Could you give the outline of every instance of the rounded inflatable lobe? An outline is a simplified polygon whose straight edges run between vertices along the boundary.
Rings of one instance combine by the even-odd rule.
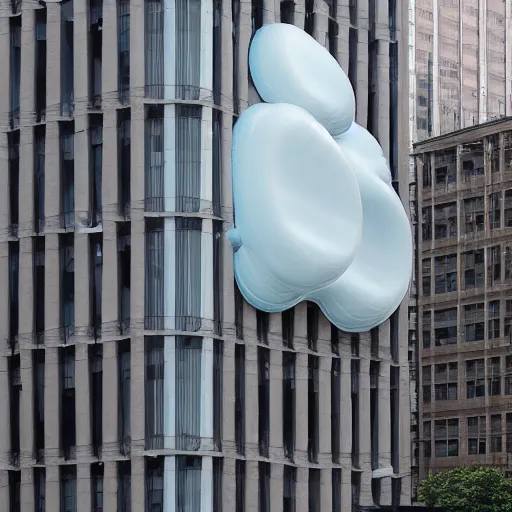
[[[286,104],[259,104],[251,107],[244,112],[235,126],[233,141],[233,189],[236,217],[236,234],[229,235],[239,247],[234,256],[236,276],[243,294],[251,305],[268,312],[283,310],[297,302],[306,294],[322,288],[335,281],[348,267],[354,258],[362,237],[362,208],[357,181],[350,163],[332,137],[308,112],[297,106]]]
[[[323,46],[301,29],[289,24],[276,23],[263,26],[257,31],[252,41],[249,53],[249,65],[255,87],[264,101],[270,103],[288,103],[302,107],[315,117],[333,136],[344,133],[355,119],[355,99],[351,83],[346,75],[335,59]]]

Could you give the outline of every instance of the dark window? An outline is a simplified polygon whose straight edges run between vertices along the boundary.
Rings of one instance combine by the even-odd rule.
[[[236,507],[235,512],[245,512],[245,460],[236,460],[235,469],[235,483],[236,487],[235,494],[235,505]]]
[[[319,359],[317,356],[309,355],[308,358],[308,460],[313,463],[317,463],[319,446]]]
[[[352,333],[350,339],[351,343],[351,353],[352,357],[359,357],[360,341],[360,335],[357,333],[353,334]]]
[[[401,486],[402,482],[400,478],[393,478],[392,481],[392,506],[394,507],[398,507],[400,506],[401,498]]]
[[[486,433],[486,416],[467,417],[468,455],[485,455],[487,450]]]
[[[101,338],[102,316],[102,291],[103,247],[102,233],[91,234],[89,239],[90,261],[90,275],[89,279],[90,291],[90,318],[91,336],[95,339]]]
[[[467,399],[480,398],[485,396],[485,370],[484,359],[474,360],[466,361],[466,395]]]
[[[271,470],[270,463],[266,462],[258,462],[259,470],[259,512],[270,512],[270,488]]]
[[[145,414],[145,423],[146,449],[160,449],[164,447],[164,341],[163,337],[145,337],[145,403],[146,407]]]
[[[492,357],[488,359],[488,366],[487,370],[488,380],[488,390],[489,396],[497,396],[501,395],[501,359],[498,355],[498,357]]]
[[[152,330],[160,330],[164,328],[164,240],[163,219],[146,219],[145,232],[145,240],[146,244],[145,253],[145,329]]]
[[[368,131],[373,135],[377,137],[378,116],[378,66],[379,40],[375,39],[371,34],[375,32],[375,22],[370,22],[370,41],[368,45],[368,101],[367,124]],[[375,3],[370,0],[370,5]],[[371,9],[370,11],[370,18],[371,16]]]
[[[118,0],[117,4],[118,32],[118,96],[121,104],[125,104],[129,102],[130,74],[130,0]]]
[[[118,376],[119,380],[118,389],[118,436],[121,454],[128,455],[130,451],[131,435],[130,423],[131,391],[131,360],[130,339],[119,341],[117,346],[118,362]]]
[[[119,332],[122,334],[128,331],[130,326],[130,305],[131,277],[131,226],[129,222],[117,224],[117,238],[118,260],[118,312]]]
[[[381,484],[381,480],[373,478],[371,482],[371,485],[372,499],[375,505],[380,505],[381,497],[381,492],[382,488]]]
[[[400,398],[399,394],[400,386],[400,370],[398,366],[391,366],[390,383],[390,409],[391,431],[391,462],[393,469],[393,473],[398,474],[399,472],[399,439],[400,429],[399,402]]]
[[[213,507],[212,512],[222,512],[222,500],[223,496],[222,492],[223,478],[223,459],[219,457],[215,457],[212,464],[213,476]]]
[[[235,439],[238,454],[245,454],[245,346],[237,343],[235,346]]]
[[[213,306],[214,328],[214,332],[220,336],[222,335],[222,280],[223,276],[222,271],[222,257],[223,253],[222,249],[223,235],[223,222],[214,220],[213,223]]]
[[[150,458],[146,458],[145,484],[146,512],[164,512],[164,457],[154,457]]]
[[[335,325],[331,324],[331,352],[335,355],[339,355],[339,342],[340,334],[338,329]]]
[[[44,228],[45,214],[44,210],[45,206],[44,196],[45,192],[45,126],[38,126],[34,128],[34,213],[34,231],[38,233],[42,232]]]
[[[164,183],[164,110],[163,105],[154,105],[146,107],[145,130],[145,210],[152,212],[160,212],[165,210]]]
[[[9,495],[9,512],[21,512],[21,471],[8,471]]]
[[[390,136],[389,145],[390,150],[389,157],[389,162],[393,181],[398,181],[398,160],[399,154],[398,150],[399,138],[398,134],[399,112],[398,88],[399,88],[398,42],[394,41],[389,43],[390,103],[389,138]],[[394,19],[395,23],[390,26],[390,35],[394,33],[396,37],[396,9],[395,0],[389,0],[391,9],[391,3],[395,8],[395,12],[389,12],[390,20]]]
[[[361,486],[361,473],[352,470],[351,477],[351,485],[352,511],[358,511],[360,502]]]
[[[357,93],[357,78],[358,56],[358,29],[350,26],[349,31],[349,58],[348,77],[352,86],[355,96]]]
[[[488,339],[496,339],[500,337],[500,301],[499,300],[495,301],[490,301],[488,304]]]
[[[8,245],[9,271],[9,341],[14,345],[18,338],[19,330],[19,242],[9,242]]]
[[[72,465],[64,465],[59,467],[60,473],[60,512],[77,512],[77,473],[76,466]]]
[[[17,236],[18,232],[19,216],[19,172],[20,162],[19,158],[20,138],[20,131],[16,130],[7,134],[8,142],[8,153],[9,163],[8,167],[9,177],[9,231],[12,236]]]
[[[212,171],[213,175],[212,180],[212,186],[213,214],[218,217],[222,217],[222,115],[221,111],[214,109],[213,111],[212,156]]]
[[[264,8],[263,4],[263,0],[251,0],[251,19],[252,35],[254,35],[257,30],[263,26],[263,12]]]
[[[130,109],[122,109],[118,111],[117,125],[118,123],[118,206],[120,215],[125,216],[130,212],[130,202],[131,192],[130,193],[131,180],[131,113]]]
[[[390,316],[390,348],[392,361],[397,364],[399,360],[399,308]]]
[[[160,99],[164,97],[164,0],[144,0],[145,30],[145,41],[144,45],[145,51],[145,96],[149,98]],[[177,52],[177,55],[186,55],[187,52]]]
[[[18,128],[20,121],[20,90],[21,68],[21,39],[22,17],[19,16],[9,18],[10,32],[10,116],[10,125],[11,129]]]
[[[350,24],[353,25],[357,25],[358,21],[358,0],[349,0],[349,16]]]
[[[74,45],[73,39],[74,33],[74,11],[73,0],[63,0],[61,3],[61,97],[61,116],[66,117],[71,117],[74,110]]]
[[[61,397],[60,402],[60,447],[61,455],[67,460],[75,458],[76,444],[76,410],[75,387],[75,346],[59,347],[60,388]]]
[[[224,346],[221,340],[213,340],[213,398],[214,402],[213,407],[213,426],[214,442],[218,451],[222,451],[222,434],[223,412],[223,378],[223,356]]]
[[[124,461],[117,462],[117,512],[131,512],[131,464],[129,460]]]
[[[243,341],[243,318],[244,300],[240,290],[236,281],[234,283],[234,292],[235,298],[234,296],[235,310],[235,320],[236,338]]]
[[[256,311],[257,329],[257,337],[258,341],[264,344],[268,345],[269,319],[269,313],[258,310]]]
[[[378,454],[379,445],[378,441],[379,431],[379,407],[378,409],[379,392],[378,385],[380,368],[378,362],[372,361],[370,363],[370,419],[371,441],[371,460],[372,470],[376,470],[379,466]]]
[[[342,476],[341,469],[337,468],[333,468],[332,471],[332,512],[340,512],[342,505],[342,498],[341,494],[342,486]]]
[[[35,467],[33,472],[34,488],[34,498],[35,512],[45,512],[46,508],[45,492],[46,484],[46,479],[45,468]]]
[[[284,465],[283,468],[283,512],[296,512],[296,485],[297,473],[296,468],[292,466]]]
[[[61,299],[60,304],[61,308],[60,315],[60,321],[62,332],[62,337],[64,341],[68,340],[70,336],[74,334],[74,235],[72,234],[60,235],[60,260],[61,280],[60,284],[61,290]]]
[[[457,343],[457,308],[450,308],[448,309],[438,310],[434,312],[434,326],[435,346],[442,346]],[[426,319],[424,313],[424,324],[426,327],[426,320],[431,318],[429,314]],[[425,334],[424,336],[424,345],[425,343]]]
[[[283,352],[283,414],[283,444],[285,457],[290,461],[294,461],[295,437],[295,412],[296,402],[295,387],[296,357],[295,353],[287,352]]]
[[[45,435],[45,417],[44,406],[45,402],[44,398],[45,378],[45,350],[32,350],[33,393],[34,449],[34,457],[37,463],[41,463],[44,461]]]
[[[432,206],[422,208],[422,241],[428,241],[432,240]]]
[[[374,327],[370,332],[370,353],[372,358],[378,359],[379,357],[379,327]]]
[[[60,175],[61,195],[60,199],[61,219],[61,227],[68,228],[74,226],[74,210],[75,206],[74,197],[74,121],[70,121],[60,123]]]
[[[341,443],[341,434],[340,430],[341,420],[341,412],[340,408],[341,402],[341,362],[339,358],[332,358],[331,377],[331,443],[332,463],[340,463]]]
[[[388,5],[389,27],[389,36],[391,41],[395,41],[397,32],[397,4],[396,0],[388,0]]]
[[[321,498],[320,486],[321,482],[321,470],[317,469],[309,469],[308,490],[308,499],[309,503],[308,510],[310,512],[320,512]]]
[[[435,447],[435,458],[450,457],[457,457],[459,454],[459,419],[443,419],[441,420],[435,420],[434,425]]]
[[[103,512],[104,509],[103,504],[104,482],[104,468],[103,464],[99,463],[91,464],[91,508],[92,512]]]
[[[233,63],[233,73],[232,77],[233,85],[233,110],[235,115],[238,115],[240,111],[239,98],[239,50],[240,28],[240,0],[232,0],[232,45],[233,53],[232,57]]]
[[[46,109],[46,88],[47,74],[46,70],[47,56],[47,9],[45,7],[35,10],[36,15],[35,62],[35,100],[36,122],[44,121]]]
[[[499,285],[501,281],[501,257],[502,253],[501,246],[497,245],[498,246],[488,247],[487,250],[487,282],[489,286]]]
[[[89,91],[89,103],[91,108],[101,108],[102,81],[102,41],[103,11],[103,0],[89,0]]]
[[[434,258],[435,284],[435,293],[439,294],[452,292],[456,292],[458,283],[457,274],[457,254],[442,256]],[[429,271],[430,269],[430,260],[426,260],[429,264]],[[425,291],[425,285],[424,287],[424,293]]]
[[[103,150],[103,117],[100,113],[89,116],[89,136],[90,148],[89,202],[89,224],[92,228],[96,226],[102,221],[102,172]]]
[[[319,311],[319,307],[315,303],[309,302],[307,304],[307,330],[308,348],[311,350],[317,351],[318,333]]]
[[[293,348],[294,326],[294,307],[285,311],[281,313],[282,323],[282,331],[283,345],[289,348]]]
[[[221,58],[222,54],[222,0],[214,0],[213,5],[213,97],[215,105],[221,105],[221,100],[222,68],[222,62]]]
[[[338,45],[338,35],[339,27],[337,21],[337,0],[326,0],[329,8],[328,27],[328,32],[327,36],[328,40],[328,47],[329,51],[334,58],[337,59]]]
[[[201,457],[187,456],[178,456],[176,459],[176,512],[187,512],[190,510],[200,510],[201,506],[201,465],[202,461]]]
[[[295,4],[294,0],[280,0],[280,23],[294,24],[294,18]]]
[[[360,452],[359,437],[359,417],[360,413],[359,408],[359,391],[360,369],[360,360],[351,360],[351,418],[352,442],[351,451],[352,467],[359,467],[359,456]]]
[[[101,453],[102,439],[102,421],[103,417],[102,412],[102,375],[103,347],[100,343],[88,346],[89,358],[90,399],[91,421],[92,450],[94,456],[99,457]]]
[[[313,35],[314,29],[315,29],[315,25],[314,0],[305,0],[305,14],[304,29],[309,35]]]
[[[20,402],[22,386],[20,364],[20,356],[19,354],[13,355],[8,358],[9,382],[10,416],[10,458],[11,465],[17,466],[19,465],[20,449]]]
[[[258,419],[259,417],[258,428],[259,452],[261,456],[269,457],[269,433],[270,423],[269,419],[270,411],[270,352],[267,348],[258,347]]]

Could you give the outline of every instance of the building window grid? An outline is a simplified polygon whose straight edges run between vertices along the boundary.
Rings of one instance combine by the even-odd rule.
[[[435,454],[436,458],[455,457],[459,455],[459,418],[454,419],[450,419],[434,420]]]
[[[439,310],[434,312],[434,325],[435,347],[453,344],[457,344],[457,308],[448,308],[450,309]]]
[[[432,266],[431,259],[427,258],[422,260],[422,296],[431,296]],[[437,286],[437,280],[436,283]]]
[[[501,208],[502,210],[501,201],[501,192],[497,192],[489,195],[488,198],[489,226],[491,231],[492,230],[501,228]]]
[[[462,205],[464,224],[464,234],[467,235],[479,233],[484,231],[485,227],[484,199],[482,195],[478,197],[469,198],[463,200]]]
[[[458,396],[458,365],[455,361],[450,363],[442,364],[436,364],[434,368],[435,390],[435,397],[436,401],[451,400],[457,400]]]
[[[457,292],[457,254],[452,255],[442,256],[435,258],[435,293],[438,294],[453,292]]]
[[[464,341],[468,342],[483,341],[485,338],[485,312],[484,303],[477,303],[477,304],[464,305],[464,334],[465,338]]]
[[[422,393],[423,403],[430,403],[432,394],[432,365],[426,365],[422,367]]]
[[[486,424],[486,416],[478,416],[474,417],[467,417],[468,455],[485,455],[487,451],[487,446],[486,437],[487,433]]]
[[[466,361],[466,399],[480,398],[485,396],[485,366],[484,359]]]
[[[500,332],[501,334],[500,325],[500,300],[488,302],[488,334],[488,339],[495,339],[500,338]]]
[[[489,396],[501,396],[501,357],[492,357],[488,359],[487,375],[488,381],[488,392]]]
[[[500,413],[495,415],[491,415],[490,420],[491,425],[490,432],[490,453],[501,453],[503,448],[502,443],[502,417]]]
[[[457,204],[454,202],[434,206],[434,235],[436,240],[455,237],[457,236]]]

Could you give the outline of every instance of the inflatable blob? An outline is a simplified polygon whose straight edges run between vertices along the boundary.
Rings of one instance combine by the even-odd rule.
[[[287,24],[266,25],[256,33],[251,46],[249,60],[252,77],[260,95],[267,102],[250,107],[241,115],[234,129],[232,164],[236,227],[227,234],[233,246],[235,276],[242,294],[251,305],[265,312],[282,312],[303,300],[315,301],[330,321],[340,329],[349,332],[366,331],[382,323],[398,308],[407,291],[412,270],[412,239],[410,225],[402,203],[392,187],[390,171],[379,143],[368,131],[354,122],[355,104],[350,82],[338,64],[324,48],[302,30]]]

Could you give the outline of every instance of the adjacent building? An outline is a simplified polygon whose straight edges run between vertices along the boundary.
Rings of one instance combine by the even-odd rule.
[[[369,333],[351,336],[332,327],[314,304],[304,303],[282,314],[263,314],[245,304],[234,282],[231,248],[224,234],[233,225],[230,162],[232,127],[245,108],[259,99],[248,72],[247,55],[252,34],[264,23],[294,23],[322,42],[346,70],[357,96],[357,120],[377,137],[389,159],[395,190],[408,198],[407,123],[407,4],[401,1],[151,0],[63,0],[59,2],[0,0],[0,90],[0,166],[0,333],[0,510],[8,512],[174,511],[205,512],[321,512],[357,510],[361,507],[411,504],[407,308],[402,306],[386,323]]]

